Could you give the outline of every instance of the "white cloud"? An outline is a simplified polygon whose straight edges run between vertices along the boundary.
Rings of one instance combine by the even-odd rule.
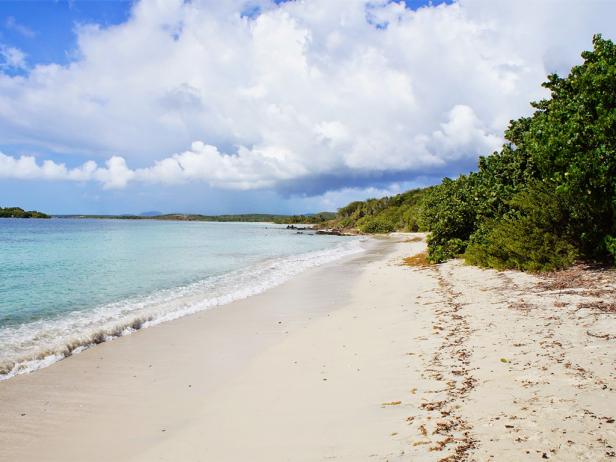
[[[85,163],[80,167],[68,170],[64,164],[60,164],[47,160],[39,164],[33,156],[22,156],[18,158],[6,155],[0,152],[0,178],[31,179],[64,180],[85,181],[93,178],[92,173],[97,170],[96,164],[90,161]]]
[[[18,22],[13,16],[8,16],[5,21],[5,28],[14,31],[27,38],[33,38],[37,35],[32,29]]]
[[[152,166],[146,168],[130,169],[122,156],[112,156],[102,167],[93,161],[88,161],[76,168],[67,168],[65,164],[46,160],[41,163],[32,156],[13,157],[0,152],[0,178],[83,181],[99,181],[106,189],[122,189],[131,181],[170,184],[184,183],[190,181],[206,181],[215,186],[236,189],[249,189],[273,187],[277,181],[296,178],[307,173],[304,166],[293,161],[282,148],[255,150],[241,148],[236,155],[221,154],[216,147],[199,142],[194,142],[189,150],[155,162]]]
[[[78,29],[79,59],[67,66],[38,65],[25,76],[0,75],[0,137],[5,143],[35,146],[58,160],[64,152],[97,160],[72,169],[59,163],[37,162],[31,157],[0,156],[0,177],[100,181],[106,188],[120,188],[131,182],[177,183],[202,180],[216,187],[240,189],[271,188],[297,180],[333,176],[355,178],[404,173],[410,178],[429,170],[432,175],[454,162],[464,164],[498,147],[507,121],[529,112],[529,101],[545,95],[539,85],[554,69],[563,72],[580,61],[579,52],[590,47],[593,32],[615,36],[616,2],[544,2],[473,0],[412,11],[395,2],[310,0],[275,5],[268,1],[155,0],[136,3],[129,21],[115,27],[82,26]],[[13,53],[9,59],[4,47],[0,52],[12,67],[25,67],[25,56]],[[251,19],[239,14],[258,4],[262,13]]]
[[[9,69],[14,69],[21,70],[27,68],[26,59],[26,55],[20,49],[0,44],[0,70]]]
[[[447,121],[440,124],[440,128],[433,132],[428,149],[432,152],[439,153],[441,159],[445,162],[453,160],[474,150],[476,146],[481,146],[485,147],[485,153],[488,154],[497,149],[502,144],[503,140],[499,136],[489,133],[482,123],[476,115],[472,108],[466,105],[455,105],[448,114]]]

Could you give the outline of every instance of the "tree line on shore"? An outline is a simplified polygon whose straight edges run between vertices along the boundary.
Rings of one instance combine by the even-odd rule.
[[[550,97],[530,104],[535,110],[532,115],[511,121],[505,133],[506,142],[499,151],[479,159],[477,171],[452,179],[445,178],[441,184],[426,189],[414,190],[395,196],[352,203],[340,209],[331,226],[356,229],[368,233],[390,232],[395,230],[428,231],[428,260],[438,262],[461,255],[468,263],[486,267],[541,271],[564,268],[579,260],[615,263],[616,255],[616,45],[596,34],[593,38],[593,50],[582,53],[583,63],[572,68],[568,76],[549,75],[543,86],[549,90]]]

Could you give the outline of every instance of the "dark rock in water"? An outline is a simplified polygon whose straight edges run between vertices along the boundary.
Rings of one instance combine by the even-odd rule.
[[[316,234],[321,235],[330,235],[343,236],[344,234],[337,230],[330,229],[328,230],[320,230],[316,231]]]

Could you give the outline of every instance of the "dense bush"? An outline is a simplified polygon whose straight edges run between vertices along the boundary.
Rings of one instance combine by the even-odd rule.
[[[572,264],[577,256],[577,250],[562,235],[563,226],[567,218],[565,209],[557,194],[553,193],[552,187],[538,182],[525,191],[518,193],[510,202],[511,210],[498,220],[485,221],[472,235],[465,254],[466,260],[472,264],[500,269],[509,268],[532,271],[561,269]]]
[[[605,246],[612,259],[612,263],[616,264],[616,237],[610,236],[606,236],[605,241]]]
[[[439,185],[431,190],[424,199],[420,217],[422,227],[431,231],[428,241],[429,245],[429,261],[436,262],[456,256],[464,251],[468,240],[476,225],[476,210],[475,189],[476,175],[471,174],[470,176],[462,176],[455,180],[446,179]]]
[[[391,232],[396,231],[396,227],[392,222],[388,220],[383,217],[371,217],[359,224],[359,231],[366,233],[387,233]]]

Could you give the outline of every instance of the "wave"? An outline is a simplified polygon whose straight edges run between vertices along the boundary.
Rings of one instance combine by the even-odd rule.
[[[106,304],[90,310],[74,311],[59,318],[40,320],[14,327],[0,328],[0,381],[46,367],[58,361],[96,345],[155,325],[258,294],[279,285],[306,270],[348,256],[365,251],[360,239],[352,239],[333,248],[267,260],[245,268],[172,289],[161,290],[147,296],[131,298],[119,302]]]

